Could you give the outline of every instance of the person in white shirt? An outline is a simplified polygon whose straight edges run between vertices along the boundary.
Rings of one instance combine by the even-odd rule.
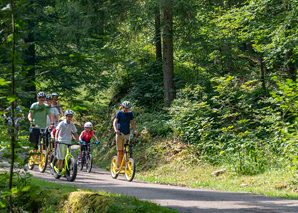
[[[57,108],[52,106],[52,95],[48,95],[50,94],[46,95],[46,102],[47,104],[50,108],[52,117],[54,122],[54,126],[56,126],[57,125],[60,118],[58,109]],[[49,116],[47,116],[47,126],[50,126],[51,124]]]
[[[64,121],[60,122],[56,128],[57,132],[56,130],[55,138],[58,142],[57,151],[58,164],[59,170],[58,175],[60,175],[62,170],[63,162],[67,152],[67,144],[69,144],[70,146],[72,138],[71,133],[73,133],[77,142],[79,139],[79,137],[77,133],[77,130],[74,123],[72,122],[71,121],[73,117],[74,113],[72,110],[67,110],[65,113],[66,118]],[[58,143],[61,142],[63,143]]]

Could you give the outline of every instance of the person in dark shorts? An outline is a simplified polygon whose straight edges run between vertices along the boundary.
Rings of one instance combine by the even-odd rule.
[[[130,123],[131,123],[134,130],[135,135],[138,136],[138,133],[136,129],[136,126],[133,119],[134,119],[133,113],[129,110],[131,106],[131,103],[125,100],[122,104],[122,108],[123,110],[118,111],[114,117],[113,127],[116,134],[116,142],[118,161],[118,166],[119,168],[124,154],[124,136],[119,133],[123,133],[125,136],[129,136],[130,132]]]
[[[35,144],[34,148],[34,152],[37,152],[38,146],[38,142],[40,134],[40,129],[45,129],[47,125],[47,115],[50,117],[51,125],[55,124],[53,122],[53,116],[52,118],[50,107],[46,104],[44,103],[46,98],[46,93],[44,92],[39,92],[37,95],[38,102],[33,103],[30,108],[28,116],[28,119],[30,123],[30,130],[29,141]]]

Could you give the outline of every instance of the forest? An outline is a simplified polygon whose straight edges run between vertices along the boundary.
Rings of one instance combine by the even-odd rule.
[[[92,122],[104,146],[98,149],[98,153],[105,155],[113,144],[114,132],[112,128],[113,116],[123,101],[127,100],[131,102],[137,128],[141,135],[137,140],[141,143],[150,143],[154,141],[171,141],[172,145],[186,150],[186,161],[196,165],[202,163],[214,166],[226,166],[237,175],[256,175],[272,169],[280,169],[297,172],[298,148],[297,119],[298,105],[297,61],[298,51],[298,0],[292,0],[161,0],[79,0],[75,1],[39,0],[1,0],[0,45],[0,108],[2,112],[16,100],[27,115],[29,106],[36,101],[36,95],[40,90],[48,93],[57,92],[63,108],[75,110],[75,121],[79,130],[87,120]],[[20,144],[7,140],[5,122],[2,121],[1,147],[11,143]],[[22,136],[28,135],[29,121],[21,122]],[[298,176],[293,183],[297,189]]]

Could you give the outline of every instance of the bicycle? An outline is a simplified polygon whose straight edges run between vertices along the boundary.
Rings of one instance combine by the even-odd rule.
[[[113,156],[111,161],[111,165],[110,170],[112,178],[115,179],[117,178],[119,174],[124,174],[127,181],[131,182],[133,180],[135,173],[135,164],[134,160],[132,156],[132,145],[129,143],[133,134],[130,134],[129,139],[122,133],[120,134],[123,135],[125,140],[124,149],[124,155],[121,162],[120,168],[118,168],[118,160],[117,156]],[[125,163],[125,168],[124,168],[123,167]],[[123,173],[123,168],[124,170],[124,172]]]
[[[53,160],[53,163],[50,164],[51,169],[51,173],[54,175],[55,179],[59,179],[62,175],[65,175],[67,180],[71,182],[74,181],[77,175],[77,164],[76,160],[72,154],[71,154],[69,149],[70,147],[71,146],[76,144],[69,144],[61,142],[56,142],[60,144],[65,144],[68,146],[67,149],[67,153],[64,160],[63,164],[63,168],[60,176],[58,173],[59,172],[58,163],[58,159],[56,155]]]
[[[47,129],[40,129],[39,144],[39,148],[38,152],[35,152],[32,150],[29,151],[29,155],[28,168],[32,171],[35,165],[39,165],[39,171],[42,173],[44,173],[46,169],[48,160],[47,145],[47,138],[46,140],[47,134]],[[39,159],[38,157],[39,155]]]
[[[82,156],[80,160],[78,158],[78,164],[80,172],[82,170],[83,170],[84,165],[86,165],[86,170],[89,174],[91,172],[92,166],[92,162],[93,160],[90,148],[90,143],[86,143],[84,140],[82,145],[79,141],[78,144],[81,144],[83,148],[82,152]],[[95,144],[97,143],[93,143],[91,144]]]
[[[45,132],[47,132],[46,139],[46,148],[48,155],[48,162],[52,162],[55,149],[54,142],[55,144],[54,140],[51,139],[51,133],[52,129],[50,127],[46,127],[47,131]]]

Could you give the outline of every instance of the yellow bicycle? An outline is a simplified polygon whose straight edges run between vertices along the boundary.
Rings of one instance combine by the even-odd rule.
[[[38,152],[35,152],[32,150],[29,151],[29,160],[27,165],[30,170],[33,170],[34,166],[37,165],[39,166],[39,171],[42,173],[44,173],[46,169],[48,160],[48,153],[46,149],[47,149],[46,138],[47,136],[46,129],[40,129],[39,143],[39,147]]]
[[[117,178],[119,174],[123,174],[124,173],[126,180],[128,180],[130,182],[132,181],[135,175],[135,164],[134,160],[132,156],[132,146],[130,143],[130,139],[131,141],[132,134],[131,134],[128,139],[123,133],[121,133],[124,137],[125,141],[124,148],[124,155],[119,169],[118,166],[118,160],[117,156],[113,156],[111,162],[110,170],[112,178],[115,179]]]

